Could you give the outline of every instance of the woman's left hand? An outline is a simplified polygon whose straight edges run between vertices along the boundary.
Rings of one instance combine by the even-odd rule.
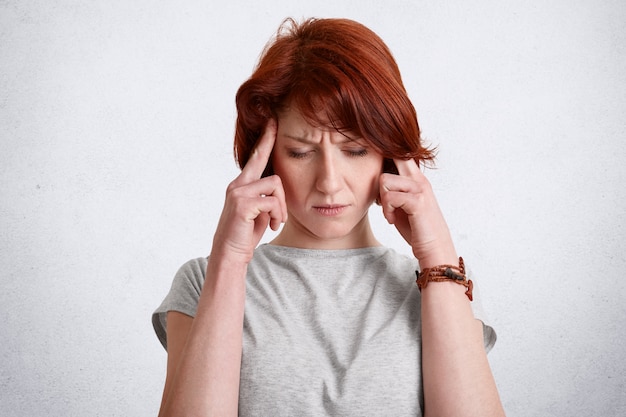
[[[411,245],[414,256],[418,259],[422,268],[451,263],[457,263],[458,259],[447,224],[437,202],[430,183],[413,159],[406,160],[394,159],[399,175],[383,173],[380,178],[380,203],[382,207],[384,216],[389,223],[394,225],[406,241]]]

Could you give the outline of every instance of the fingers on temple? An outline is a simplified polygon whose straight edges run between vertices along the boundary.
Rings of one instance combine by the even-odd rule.
[[[270,159],[275,142],[277,127],[275,119],[270,119],[267,124],[263,134],[257,143],[248,161],[242,171],[242,176],[248,181],[252,181],[261,178],[262,175]]]
[[[410,177],[414,177],[421,174],[419,167],[416,162],[413,158],[407,159],[402,159],[394,158],[394,162],[398,170],[399,175],[404,176]]]

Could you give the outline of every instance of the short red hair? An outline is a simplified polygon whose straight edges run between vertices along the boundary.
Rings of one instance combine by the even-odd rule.
[[[405,90],[398,67],[390,51],[380,37],[362,24],[346,19],[309,19],[299,24],[292,19],[287,19],[281,26],[275,38],[267,45],[253,74],[239,89],[236,96],[237,116],[234,147],[236,160],[241,168],[245,166],[256,143],[270,118],[277,119],[279,110],[292,105],[313,124],[329,125],[340,131],[349,131],[363,138],[386,158],[384,171],[397,172],[392,158],[414,158],[419,165],[434,160],[434,152],[422,145],[416,112]],[[265,175],[272,173],[270,166]]]

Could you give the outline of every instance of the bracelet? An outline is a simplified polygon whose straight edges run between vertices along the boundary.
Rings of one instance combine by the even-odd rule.
[[[428,282],[434,281],[435,282],[451,281],[464,286],[467,288],[466,294],[470,301],[473,301],[473,282],[467,279],[465,272],[465,266],[462,257],[459,257],[459,266],[449,265],[441,265],[429,268],[424,268],[421,272],[416,271],[417,278],[416,282],[420,291],[427,286]]]

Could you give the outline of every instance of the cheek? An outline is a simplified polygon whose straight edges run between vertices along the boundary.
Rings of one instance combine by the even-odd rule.
[[[369,200],[373,201],[378,197],[379,191],[379,180],[382,173],[382,159],[380,163],[374,162],[368,164],[355,172],[352,176],[352,183],[355,190],[358,189],[360,194]]]
[[[274,173],[280,177],[286,196],[285,196],[287,200],[292,199],[297,192],[302,187],[304,180],[299,173],[298,170],[291,166],[279,157],[272,157],[272,164]]]
[[[375,198],[378,197],[379,191],[379,182],[380,174],[378,173],[372,177],[370,181],[370,194],[371,198]]]
[[[371,187],[376,194],[378,194],[379,186],[379,181],[381,176],[383,172],[383,161],[381,156],[379,161],[374,162],[368,171],[370,172],[369,176]]]

